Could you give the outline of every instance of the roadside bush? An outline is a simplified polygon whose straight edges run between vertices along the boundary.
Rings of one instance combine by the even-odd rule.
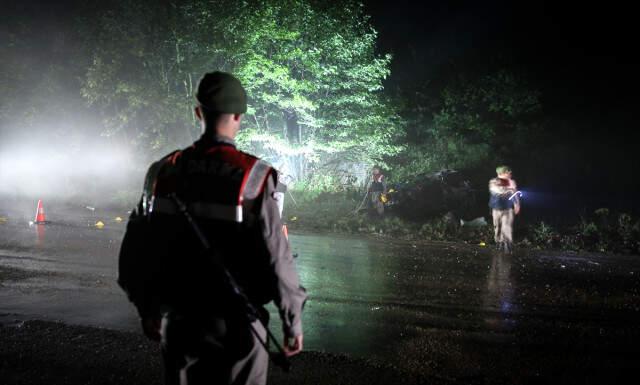
[[[557,245],[560,239],[560,235],[558,233],[554,228],[543,221],[542,221],[532,227],[530,231],[530,238],[533,245],[540,247],[553,247]]]
[[[568,226],[565,230],[559,231],[542,221],[530,229],[526,239],[534,246],[547,248],[558,247],[562,249],[578,251],[582,250],[591,251],[640,254],[640,222],[627,213],[612,214],[607,208],[597,209],[591,216],[582,215],[578,223],[572,226]]]
[[[448,228],[447,223],[443,219],[439,218],[435,218],[423,224],[420,228],[418,233],[420,238],[427,240],[443,240],[447,239],[451,232]]]
[[[461,241],[474,244],[481,243],[490,244],[493,238],[493,226],[462,227],[453,219],[446,216],[432,218],[422,222],[415,222],[391,215],[380,218],[367,212],[365,204],[361,210],[357,211],[364,195],[355,190],[338,192],[316,192],[292,191],[295,201],[287,194],[285,201],[284,219],[292,229],[302,229],[350,234],[385,236],[407,240],[446,241]],[[590,215],[582,215],[577,223],[571,226],[557,226],[541,221],[525,229],[516,240],[521,247],[554,248],[578,251],[582,250],[634,254],[640,254],[640,222],[627,213],[612,214],[608,209],[598,209]]]

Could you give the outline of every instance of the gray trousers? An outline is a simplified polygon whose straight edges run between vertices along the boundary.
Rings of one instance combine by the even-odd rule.
[[[240,322],[232,322],[217,318],[198,318],[173,314],[162,317],[162,351],[165,368],[165,385],[198,385],[203,384],[266,385],[269,355],[248,328]],[[253,325],[264,342],[267,332],[259,321],[254,321]]]
[[[504,243],[510,246],[513,242],[513,233],[514,213],[513,209],[504,210],[500,210],[492,209],[492,213],[494,229],[494,239],[496,243]]]

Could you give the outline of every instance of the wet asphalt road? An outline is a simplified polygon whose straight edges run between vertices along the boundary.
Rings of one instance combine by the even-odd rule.
[[[412,371],[449,378],[491,377],[491,372],[511,373],[500,378],[510,383],[509,376],[551,378],[569,364],[574,373],[601,364],[616,370],[639,365],[640,322],[640,257],[534,251],[521,251],[512,257],[499,255],[487,247],[450,243],[412,243],[289,233],[301,278],[310,295],[304,316],[305,349],[376,359]],[[52,223],[44,226],[29,226],[30,215],[14,208],[0,208],[0,244],[0,322],[18,318],[62,321],[66,323],[129,331],[137,331],[138,323],[135,312],[115,283],[118,249],[125,227],[127,213],[92,211],[82,208],[48,207],[47,214]],[[99,219],[106,224],[102,230],[93,226]],[[274,321],[271,328],[277,331],[280,321]],[[277,320],[275,309],[271,308],[272,319]],[[125,221],[115,221],[117,215]]]

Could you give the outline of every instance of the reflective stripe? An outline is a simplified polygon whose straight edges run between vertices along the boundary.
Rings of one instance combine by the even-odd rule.
[[[188,210],[191,215],[198,217],[212,219],[225,220],[240,223],[243,221],[243,214],[241,205],[234,206],[230,205],[222,205],[213,203],[197,202],[188,204]],[[179,214],[179,211],[175,203],[171,199],[160,197],[154,197],[152,201],[150,212],[173,215]]]
[[[255,199],[262,193],[266,179],[272,169],[268,162],[258,159],[254,164],[249,172],[248,176],[245,180],[240,192],[240,199],[248,199],[250,200]]]

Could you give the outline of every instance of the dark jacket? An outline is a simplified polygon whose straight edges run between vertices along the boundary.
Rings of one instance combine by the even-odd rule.
[[[152,165],[147,173],[142,199],[131,215],[120,253],[118,281],[142,316],[154,316],[173,311],[190,314],[204,314],[229,318],[234,309],[222,280],[192,229],[170,199],[171,194],[175,194],[188,205],[189,210],[230,273],[240,285],[253,305],[261,306],[273,300],[280,312],[284,332],[288,337],[302,334],[301,313],[307,295],[299,283],[294,260],[283,232],[276,201],[273,197],[276,183],[276,173],[267,163],[236,149],[232,140],[215,139],[204,136],[188,148],[170,154]]]

